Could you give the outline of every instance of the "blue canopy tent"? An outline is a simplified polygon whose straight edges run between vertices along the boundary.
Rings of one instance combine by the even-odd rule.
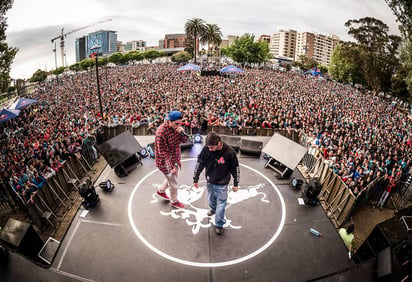
[[[4,108],[0,113],[0,123],[6,122],[7,121],[18,116],[20,112],[20,110],[12,109],[8,109]]]
[[[309,73],[313,76],[321,76],[321,77],[323,76],[321,71],[316,67],[312,68],[312,69],[305,72],[304,73],[304,74],[308,74]]]
[[[189,70],[199,71],[201,68],[197,65],[190,63],[187,64],[177,69],[179,71],[191,71]]]
[[[244,73],[244,70],[241,69],[233,65],[229,65],[225,67],[224,67],[221,69],[220,70],[221,73],[231,73],[229,72],[236,73]]]
[[[29,105],[37,102],[38,100],[26,98],[19,98],[18,100],[9,107],[9,109],[14,109],[18,110],[28,106]]]

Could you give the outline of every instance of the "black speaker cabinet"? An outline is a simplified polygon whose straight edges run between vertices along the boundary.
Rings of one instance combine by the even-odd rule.
[[[108,140],[99,146],[98,147],[99,151],[103,156],[109,165],[109,166],[113,168],[128,160],[130,158],[136,155],[142,148],[141,146],[131,133],[126,131]]]
[[[260,157],[262,150],[263,146],[263,142],[259,141],[255,141],[242,139],[240,148],[240,152],[243,154],[247,154],[254,155]]]
[[[117,176],[122,177],[128,176],[130,172],[131,172],[140,164],[142,164],[140,155],[134,154],[127,159],[122,162],[114,167],[114,170]]]
[[[356,252],[353,257],[354,261],[357,263],[363,262],[377,257],[378,253],[389,247],[393,248],[397,246],[403,242],[407,241],[408,237],[407,231],[400,221],[395,217],[390,219],[375,226],[375,227],[371,233],[361,246]]]
[[[231,147],[237,152],[239,152],[240,149],[241,139],[240,137],[231,136],[225,135],[221,135],[221,141],[225,143]]]
[[[16,251],[31,259],[35,261],[40,261],[38,254],[42,247],[44,243],[36,232],[33,228],[31,223],[25,222],[11,218],[9,218],[6,224],[0,233],[0,241],[6,246],[12,250]]]

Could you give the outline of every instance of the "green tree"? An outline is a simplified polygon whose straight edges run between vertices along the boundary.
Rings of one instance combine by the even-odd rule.
[[[409,93],[408,97],[412,97],[412,6],[410,0],[384,0],[392,10],[397,19],[400,24],[399,29],[403,38],[401,46],[401,61],[403,66],[401,70],[397,75],[397,79],[401,79],[405,80],[405,83]]]
[[[400,36],[391,35],[387,34],[389,29],[387,25],[381,21],[377,19],[369,17],[365,17],[357,20],[350,20],[345,23],[345,25],[348,29],[348,34],[354,37],[359,47],[359,65],[365,81],[366,85],[376,93],[389,90],[391,85],[391,75],[396,72],[399,65],[398,54],[400,40]]]
[[[409,0],[385,0],[385,1],[392,10],[394,14],[399,22],[401,24],[399,28],[402,34],[405,38],[409,38],[411,40],[410,36],[412,36],[412,8],[411,1]]]
[[[404,100],[407,100],[410,96],[409,92],[408,91],[406,82],[405,78],[407,75],[405,67],[402,65],[394,76],[392,76],[392,94]]]
[[[328,71],[331,76],[336,80],[340,82],[353,84],[361,82],[363,83],[363,77],[360,71],[360,67],[358,63],[359,57],[358,46],[349,42],[342,42],[334,49]]]
[[[95,62],[95,60],[90,58],[87,58],[83,60],[79,63],[81,69],[83,70],[87,70],[93,66],[94,66]]]
[[[204,34],[206,27],[204,20],[203,20],[199,18],[194,18],[187,20],[184,27],[187,38],[191,38],[193,40],[194,52],[194,62],[196,63],[197,58],[197,54],[199,47],[197,44],[198,41],[200,36]]]
[[[47,77],[47,72],[46,72],[42,70],[38,69],[32,76],[29,81],[32,82],[40,82],[44,81]]]
[[[149,60],[151,64],[153,60],[159,57],[161,57],[165,56],[165,53],[163,51],[153,50],[155,49],[150,49],[143,52],[143,57],[148,60]]]
[[[139,51],[131,51],[127,53],[127,54],[129,58],[129,60],[134,61],[140,61],[144,59],[143,53]]]
[[[7,24],[5,15],[7,11],[11,8],[13,4],[13,0],[2,0],[0,3],[0,92],[6,92],[10,82],[10,73],[11,65],[18,50],[19,49],[15,48],[9,47],[6,41],[6,33]]]
[[[81,69],[80,63],[78,62],[75,63],[69,66],[69,69],[73,71],[80,71]]]
[[[327,74],[329,71],[328,67],[323,65],[318,65],[318,70],[323,74]]]
[[[222,49],[222,54],[227,55],[235,61],[243,65],[248,64],[254,63],[258,63],[258,64],[266,62],[270,57],[269,52],[269,48],[267,42],[254,42],[254,35],[246,33],[239,38],[235,39],[234,44],[226,48]]]
[[[63,66],[59,67],[51,73],[54,73],[52,74],[58,75],[63,73],[65,69],[65,68],[66,67]]]
[[[115,64],[120,64],[124,62],[124,55],[122,53],[118,52],[112,54],[108,57],[108,61]]]
[[[220,45],[222,41],[222,33],[220,27],[219,27],[215,24],[206,24],[204,32],[200,36],[200,42],[204,44],[208,43],[208,51],[209,55],[212,55],[212,50],[213,52],[214,48]]]
[[[178,52],[172,55],[171,60],[174,62],[181,62],[179,63],[187,62],[191,59],[191,55],[188,52],[184,51],[180,51],[182,52]]]
[[[187,36],[186,41],[186,45],[184,49],[184,51],[190,54],[190,55],[192,59],[194,52],[194,40],[192,36],[190,35],[185,35]]]
[[[299,67],[303,70],[307,70],[311,69],[319,64],[318,63],[318,62],[311,58],[309,58],[305,55],[301,55],[297,58],[299,59],[295,62],[294,61],[294,66],[298,66]]]

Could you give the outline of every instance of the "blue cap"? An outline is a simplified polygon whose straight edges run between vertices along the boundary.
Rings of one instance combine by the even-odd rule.
[[[175,121],[181,119],[182,119],[182,115],[180,111],[171,111],[168,115],[167,120],[171,121]]]

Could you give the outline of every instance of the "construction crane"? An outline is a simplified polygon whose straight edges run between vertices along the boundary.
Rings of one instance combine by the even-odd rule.
[[[51,40],[52,43],[56,41],[58,39],[60,39],[60,46],[61,52],[62,66],[65,66],[64,60],[65,52],[64,48],[65,46],[65,42],[64,38],[68,35],[70,34],[89,27],[102,23],[107,22],[112,20],[110,19],[105,19],[107,20],[103,20],[75,29],[70,31],[66,33],[64,33],[64,28],[61,29],[61,33],[60,35],[55,37],[52,39]],[[55,49],[52,50],[55,52],[56,52],[56,46]],[[57,64],[56,62],[56,66],[57,68]]]

